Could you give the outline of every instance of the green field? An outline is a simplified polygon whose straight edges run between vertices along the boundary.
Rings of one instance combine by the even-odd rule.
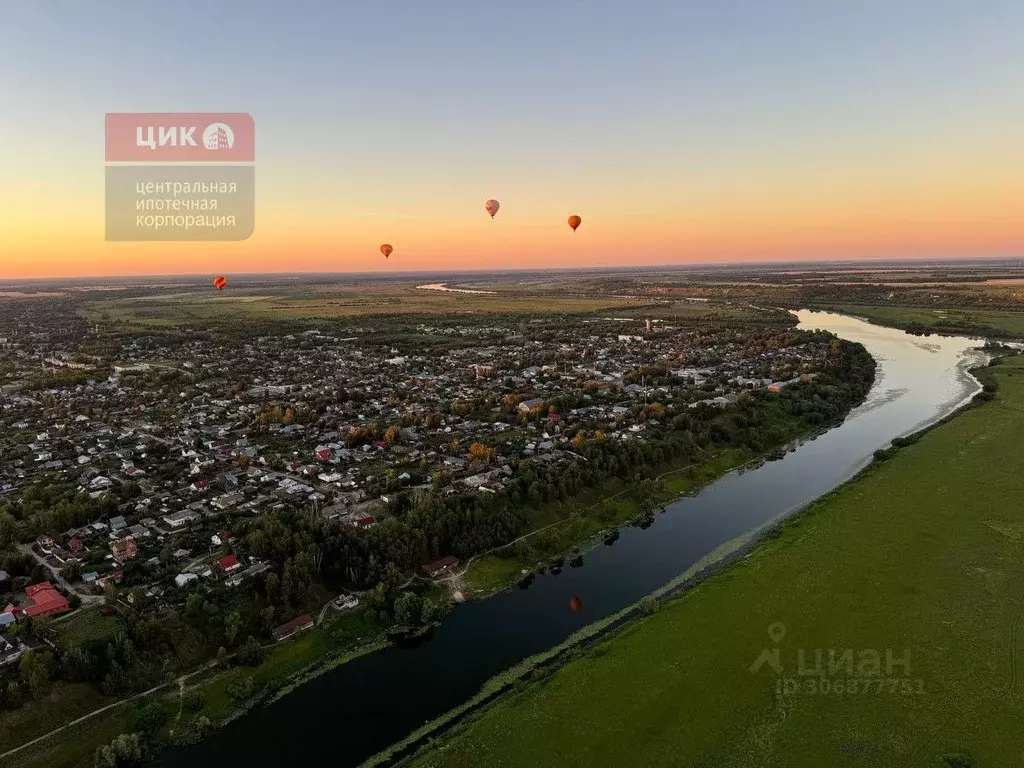
[[[933,333],[984,335],[1005,338],[1024,338],[1024,312],[970,309],[966,310],[885,306],[831,305],[821,308],[861,317],[877,324],[906,329],[916,324]]]
[[[633,299],[608,296],[578,297],[503,294],[499,295],[462,294],[420,289],[408,284],[371,284],[367,285],[290,286],[253,290],[241,289],[220,293],[212,289],[90,301],[79,313],[89,322],[114,323],[137,328],[155,328],[194,324],[243,322],[250,320],[278,321],[327,320],[374,316],[416,315],[449,317],[461,314],[582,313],[608,309],[627,309],[650,303]]]
[[[802,513],[744,559],[611,638],[541,682],[528,685],[489,708],[414,761],[416,766],[644,766],[838,768],[890,766],[1020,768],[1024,751],[1024,506],[1024,452],[1024,358],[1013,358],[992,369],[999,386],[998,397],[943,424]],[[847,667],[829,668],[829,649],[838,660],[848,648],[856,665],[879,653],[881,674],[872,674],[871,664],[854,674],[860,688],[849,694]],[[766,664],[755,674],[750,668],[762,651],[779,648],[782,677]],[[798,652],[805,652],[804,669],[813,669],[816,650],[822,650],[824,677],[800,676]],[[800,691],[780,696],[776,688],[782,678],[796,678]],[[886,676],[886,653],[909,663]],[[768,628],[780,621],[785,635],[769,637]]]

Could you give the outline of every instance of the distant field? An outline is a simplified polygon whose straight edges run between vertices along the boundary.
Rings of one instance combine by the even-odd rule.
[[[846,305],[829,305],[830,309],[862,317],[879,324],[905,328],[915,323],[922,325],[934,332],[960,333],[1024,338],[1024,312],[970,309],[966,310],[903,307]]]
[[[91,322],[107,320],[145,327],[156,327],[201,322],[228,322],[245,319],[282,320],[325,319],[415,314],[428,315],[542,313],[582,313],[608,309],[636,307],[646,303],[638,300],[609,297],[569,297],[459,294],[417,289],[413,286],[376,285],[353,286],[312,286],[299,290],[292,286],[279,291],[262,289],[258,294],[204,291],[93,301],[83,309],[83,315]]]
[[[815,504],[744,559],[544,680],[510,695],[412,763],[418,767],[545,766],[792,768],[930,767],[1019,768],[1024,750],[1024,657],[1024,456],[1019,447],[1024,428],[1024,358],[1015,358],[993,369],[1000,388],[997,399],[941,425],[853,482]],[[776,694],[778,675],[767,665],[754,674],[750,668],[762,652],[778,647],[785,676],[798,677],[798,651],[804,650],[807,669],[820,648],[827,671],[829,653],[878,651],[883,671],[887,649],[898,660],[909,652],[909,670],[895,669],[895,679],[907,678],[910,685],[846,692]],[[824,676],[831,683],[848,680],[844,671]],[[768,636],[774,622],[784,624],[784,635]]]

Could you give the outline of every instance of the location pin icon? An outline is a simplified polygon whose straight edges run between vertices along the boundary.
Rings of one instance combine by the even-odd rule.
[[[769,637],[775,645],[779,644],[784,637],[785,633],[785,626],[780,622],[775,622],[769,626],[767,631]]]

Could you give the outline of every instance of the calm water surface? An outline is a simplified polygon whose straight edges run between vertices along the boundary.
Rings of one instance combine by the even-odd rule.
[[[472,697],[486,680],[526,657],[557,645],[582,626],[619,610],[674,578],[720,545],[800,507],[841,484],[865,466],[876,449],[949,413],[980,388],[965,369],[984,361],[977,339],[917,337],[841,315],[800,311],[800,328],[829,330],[846,339],[862,343],[879,363],[875,384],[865,403],[853,411],[842,425],[802,445],[783,459],[749,471],[729,473],[697,495],[674,503],[646,530],[626,526],[613,546],[599,546],[585,553],[584,566],[538,576],[528,589],[514,588],[492,598],[458,606],[426,642],[414,648],[393,647],[356,659],[304,685],[273,704],[251,712],[196,746],[166,752],[159,763],[168,768],[220,768],[225,765],[354,766],[417,728]],[[583,608],[577,613],[567,609],[573,595],[582,596]]]

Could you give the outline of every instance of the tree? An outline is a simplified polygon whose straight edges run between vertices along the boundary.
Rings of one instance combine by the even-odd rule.
[[[66,581],[71,582],[77,581],[81,576],[81,564],[76,560],[69,560],[65,565],[61,571],[61,575]]]
[[[96,749],[94,760],[95,768],[128,768],[142,764],[143,752],[138,733],[132,734],[120,734],[108,745]]]
[[[28,686],[32,693],[33,698],[40,699],[49,689],[49,674],[53,658],[50,652],[39,653],[34,651],[22,654],[19,664],[19,673],[21,678]]]
[[[152,700],[141,706],[136,712],[135,715],[134,727],[139,731],[146,734],[155,734],[168,719],[169,713],[160,700]]]
[[[236,655],[237,662],[242,665],[255,667],[261,663],[264,655],[264,650],[256,638],[250,635],[245,643]]]
[[[398,624],[405,625],[419,625],[423,613],[423,602],[421,597],[411,592],[406,592],[395,601],[394,607],[395,619]]]
[[[265,579],[265,587],[267,600],[271,603],[277,603],[280,599],[280,580],[276,573],[270,572]]]
[[[228,615],[225,621],[225,634],[228,644],[233,646],[242,628],[243,621],[241,615],[236,611]]]
[[[486,463],[490,461],[492,450],[482,443],[472,443],[469,449],[469,455],[474,459]]]
[[[16,531],[16,520],[7,510],[0,513],[0,549],[6,549],[14,542]]]

